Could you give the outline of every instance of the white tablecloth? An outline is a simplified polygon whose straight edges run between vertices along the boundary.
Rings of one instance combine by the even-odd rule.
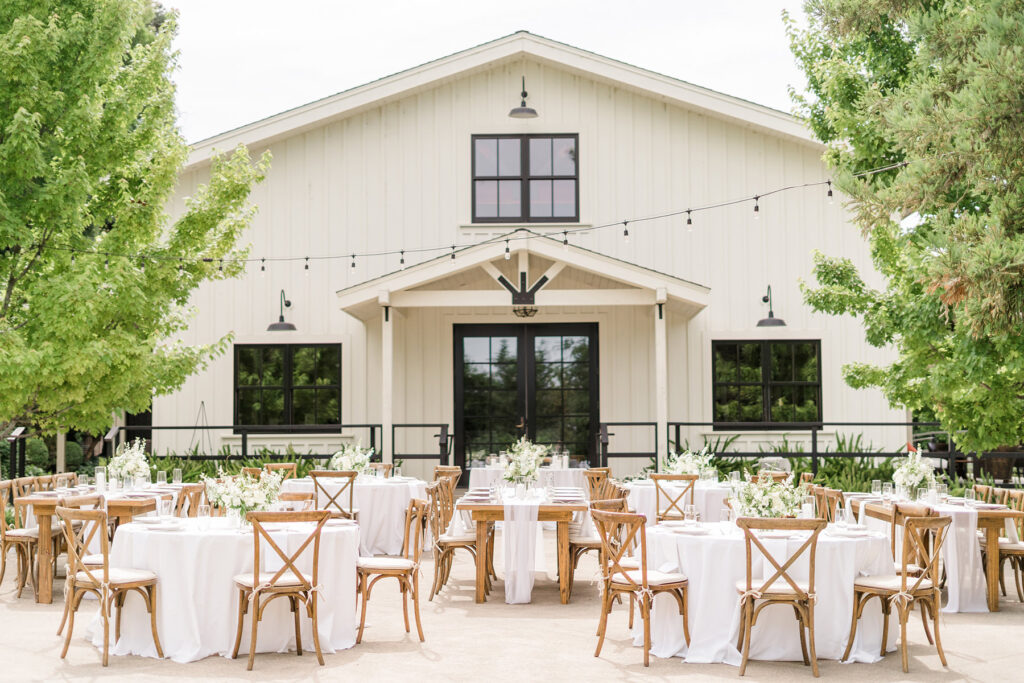
[[[732,490],[729,485],[697,481],[694,488],[694,504],[700,512],[702,521],[709,522],[717,522],[721,520],[721,509],[726,507],[725,501],[729,498]],[[629,491],[628,504],[630,509],[646,516],[648,527],[657,523],[657,491],[653,480],[639,480],[626,485]],[[662,485],[668,491],[672,491],[674,496],[683,490],[683,487],[669,486]],[[680,508],[685,503],[681,499]]]
[[[354,503],[359,512],[360,554],[364,556],[383,555],[397,555],[401,553],[404,536],[404,527],[409,501],[414,498],[427,500],[426,485],[421,479],[358,477],[354,485]],[[282,485],[282,492],[314,492],[312,479],[287,479]],[[323,485],[332,495],[341,488],[342,484],[328,481]],[[318,504],[326,504],[326,497],[320,492]]]
[[[733,524],[711,524],[711,533],[704,536],[683,535],[658,527],[648,530],[649,567],[665,571],[682,571],[689,579],[689,630],[692,641],[687,649],[677,602],[669,595],[656,596],[652,619],[652,654],[661,657],[680,656],[690,662],[739,664],[741,658],[736,646],[740,623],[739,600],[735,583],[745,579],[745,546],[743,534]],[[815,589],[817,596],[814,619],[818,659],[839,659],[846,648],[852,614],[854,581],[857,576],[892,573],[888,539],[881,534],[857,538],[830,537],[824,531],[819,537],[816,560]],[[798,625],[792,608],[774,605],[762,611],[752,632],[750,656],[752,660],[802,661]],[[864,611],[851,657],[853,661],[878,662],[882,627],[880,603],[874,599]],[[764,540],[765,546],[781,564],[802,545],[807,536],[786,540]],[[795,579],[806,579],[808,561],[805,553],[790,570]],[[754,578],[761,575],[763,559],[755,553]],[[898,630],[890,625],[890,648],[895,646]],[[635,644],[643,646],[642,621]]]
[[[541,467],[538,485],[544,487],[548,486],[582,488],[585,490],[583,468],[554,469],[549,467]],[[469,489],[488,488],[496,481],[500,481],[504,471],[503,467],[496,465],[491,466],[470,468]]]
[[[120,526],[111,549],[111,566],[152,570],[157,573],[158,633],[165,656],[180,663],[194,661],[213,655],[230,656],[236,631],[238,592],[231,577],[253,571],[253,531],[228,528],[227,518],[212,518],[210,530],[200,532],[197,519],[184,519],[184,531],[157,531],[138,523]],[[326,653],[354,646],[356,630],[355,596],[358,531],[354,525],[323,528],[320,549],[318,615],[321,649]],[[156,657],[148,614],[139,595],[130,595],[125,599],[120,640],[111,646],[111,653]],[[257,652],[285,652],[294,649],[294,621],[286,600],[275,600],[269,605],[259,626]],[[273,533],[275,541],[286,553],[295,552],[311,531],[312,524],[288,526]],[[313,650],[311,623],[303,609],[300,620],[304,651]],[[264,570],[276,571],[282,565],[277,555],[267,545],[260,558],[265,560]],[[90,626],[90,641],[102,648],[102,622],[98,611]],[[240,654],[248,652],[251,619],[246,615]],[[297,563],[301,571],[310,571],[312,543]],[[113,642],[113,617],[110,625]]]

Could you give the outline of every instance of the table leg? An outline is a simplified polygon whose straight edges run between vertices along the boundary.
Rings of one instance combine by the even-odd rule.
[[[561,604],[567,604],[569,600],[571,573],[569,569],[569,520],[559,520],[557,523],[557,550],[559,585]]]
[[[486,584],[487,568],[488,528],[488,524],[486,520],[481,519],[476,521],[476,603],[482,603],[486,601],[486,593],[485,588]]]
[[[48,512],[37,512],[36,516],[39,527],[39,535],[37,545],[37,557],[38,573],[36,602],[42,604],[51,604],[53,579],[52,566],[52,544],[51,525],[52,515]]]
[[[988,607],[990,612],[999,612],[999,527],[989,526],[986,530],[986,565],[985,569],[987,581],[988,595]]]

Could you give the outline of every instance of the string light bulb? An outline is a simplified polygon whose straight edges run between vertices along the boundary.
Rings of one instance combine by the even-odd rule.
[[[266,259],[265,258],[261,258],[261,269],[260,267],[261,272],[265,272],[266,269],[265,264]]]
[[[629,238],[628,221],[623,221],[623,238],[625,243],[629,244]]]
[[[755,194],[754,198],[754,219],[756,220],[759,216],[759,196]]]
[[[505,241],[505,246],[504,259],[506,260],[510,260],[511,256],[510,254],[509,241],[507,238]]]
[[[178,270],[179,276],[184,274],[184,259],[179,259],[179,263]]]
[[[687,212],[686,226],[687,224],[687,232],[692,232],[692,224],[691,209],[687,209],[686,214]]]
[[[308,271],[309,269],[309,256],[305,257],[305,261],[304,270]]]
[[[104,264],[104,269],[107,270],[109,269],[109,257],[108,255],[105,259]]]
[[[222,274],[223,272],[223,259],[219,259],[219,270]]]
[[[563,235],[563,250],[568,251],[569,244],[568,239],[568,232],[564,230]]]
[[[405,268],[404,250],[400,251],[400,260],[399,264],[401,270],[404,270]]]
[[[826,181],[828,187],[827,192],[828,205],[832,205],[834,201],[833,198],[833,193],[831,179]]]
[[[76,253],[74,252],[72,252],[71,257],[71,265],[75,265],[76,263]]]
[[[453,264],[453,266],[456,259],[456,246],[452,244],[451,249],[450,260]]]
[[[350,268],[355,270],[356,266],[356,256],[353,252],[353,254],[351,254],[351,261]]]

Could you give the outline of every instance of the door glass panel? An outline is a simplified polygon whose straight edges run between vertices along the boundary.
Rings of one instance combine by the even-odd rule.
[[[590,421],[590,405],[589,386],[590,360],[589,337],[580,335],[539,335],[534,338],[535,384],[537,388],[534,413],[537,417],[536,442],[563,446],[570,449],[580,448],[582,442],[584,451],[574,451],[578,454],[586,453],[586,444],[589,439]]]
[[[514,336],[465,336],[462,341],[463,361],[462,370],[463,388],[462,403],[464,419],[462,424],[465,455],[486,455],[506,449],[517,437],[515,426],[518,422],[521,413],[518,406],[518,338]]]

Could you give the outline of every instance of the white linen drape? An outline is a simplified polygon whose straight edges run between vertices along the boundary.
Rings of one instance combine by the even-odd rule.
[[[535,573],[537,569],[537,537],[539,530],[538,520],[539,502],[507,500],[504,504],[503,546],[504,550],[504,574],[506,603],[513,604],[530,603]]]

